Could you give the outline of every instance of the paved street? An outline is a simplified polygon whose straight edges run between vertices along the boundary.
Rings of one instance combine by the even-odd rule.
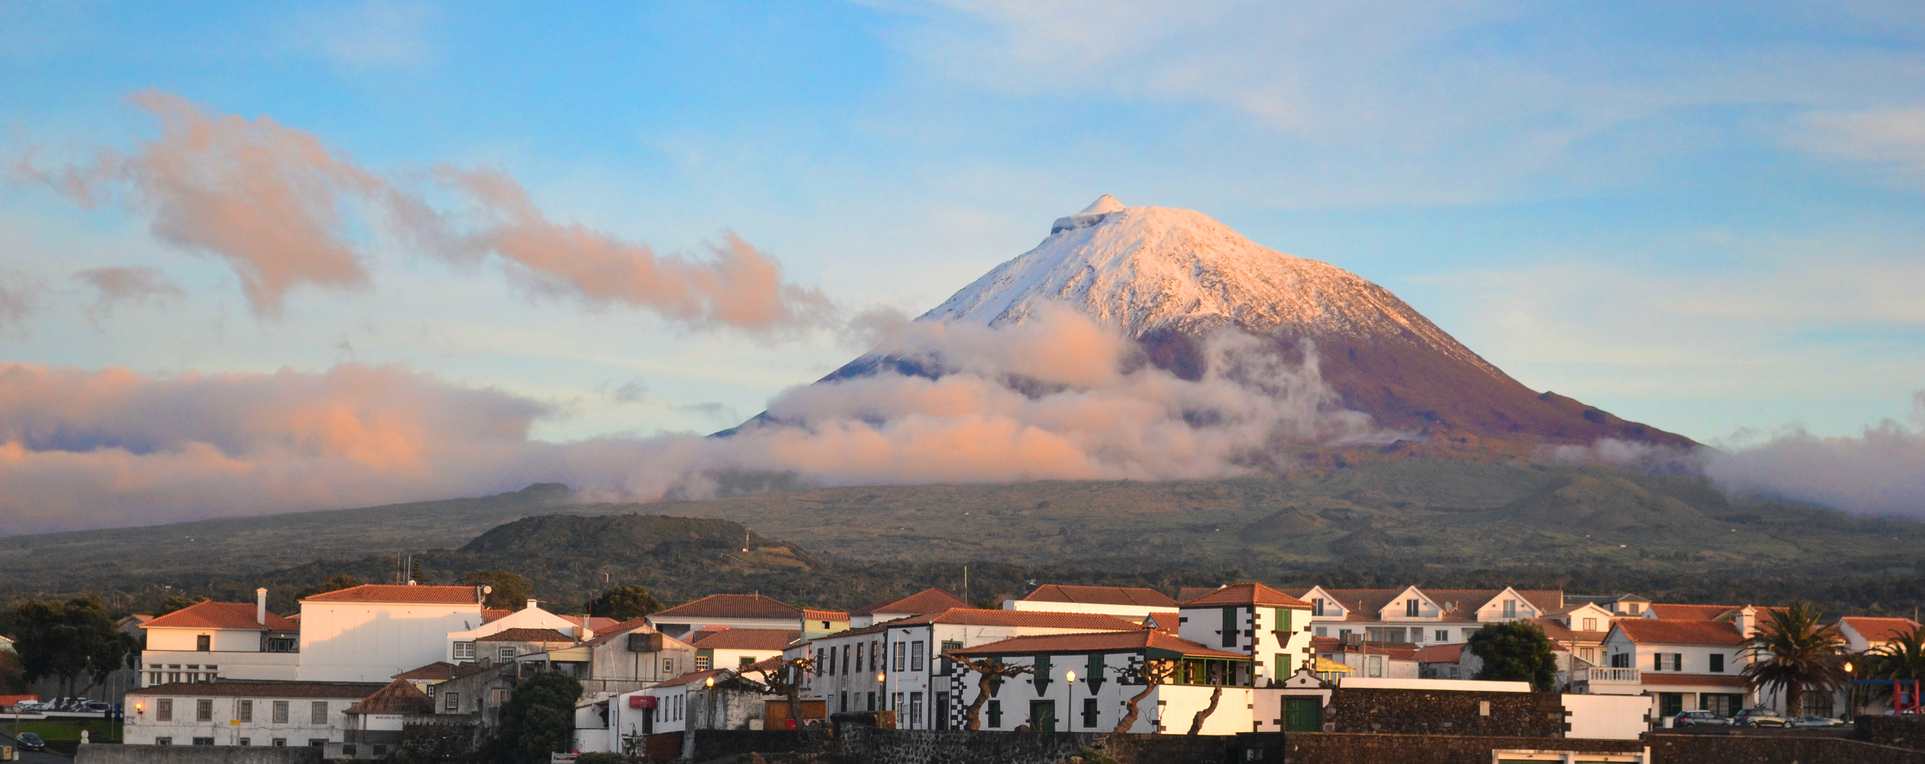
[[[0,745],[15,745],[19,762],[64,762],[71,761],[70,757],[51,752],[40,752],[18,751],[17,745],[11,736],[7,734],[4,730],[0,730]]]

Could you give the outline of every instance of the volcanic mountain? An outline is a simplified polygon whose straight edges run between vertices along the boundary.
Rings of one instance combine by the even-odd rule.
[[[1280,353],[1295,356],[1308,344],[1319,356],[1322,375],[1347,408],[1367,413],[1381,426],[1415,434],[1425,451],[1525,452],[1544,444],[1589,444],[1603,437],[1683,447],[1696,445],[1687,438],[1626,420],[1559,394],[1530,390],[1454,338],[1383,287],[1335,266],[1265,248],[1199,211],[1159,207],[1131,207],[1106,194],[1079,213],[1057,219],[1041,244],[990,271],[917,320],[1005,326],[1032,320],[1048,304],[1067,305],[1138,341],[1152,363],[1193,380],[1203,373],[1202,341],[1212,331],[1229,326],[1274,342]],[[932,373],[901,361],[867,355],[826,376],[825,381],[869,374],[889,363],[906,373]]]

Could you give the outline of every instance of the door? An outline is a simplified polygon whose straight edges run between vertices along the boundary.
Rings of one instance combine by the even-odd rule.
[[[938,730],[950,730],[950,692],[935,692],[934,697],[934,711],[935,717],[933,727]]]
[[[1314,732],[1321,731],[1321,700],[1316,697],[1285,697],[1284,702],[1284,730],[1289,731]]]
[[[1683,693],[1658,693],[1660,718],[1672,717],[1684,710]]]
[[[1056,709],[1053,700],[1035,700],[1030,702],[1030,729],[1035,732],[1050,731],[1057,731],[1057,724]]]

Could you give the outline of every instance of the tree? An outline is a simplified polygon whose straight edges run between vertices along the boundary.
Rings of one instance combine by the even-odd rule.
[[[1476,678],[1483,680],[1526,681],[1537,691],[1547,691],[1555,688],[1556,662],[1549,639],[1538,625],[1521,621],[1485,625],[1468,639],[1467,647],[1483,664]]]
[[[60,681],[62,696],[73,696],[77,680],[84,676],[97,684],[123,664],[132,641],[117,631],[98,600],[91,597],[78,597],[65,601],[30,601],[19,606],[14,612],[15,644],[25,681],[33,682],[45,677],[57,677]]]
[[[815,669],[815,662],[809,656],[785,659],[769,665],[760,664],[736,675],[763,695],[779,695],[784,697],[789,713],[789,718],[799,733],[803,732],[800,696],[801,678]],[[760,681],[748,678],[751,673],[761,675]]]
[[[1119,734],[1128,733],[1140,716],[1140,703],[1153,693],[1156,687],[1170,682],[1177,674],[1178,664],[1173,659],[1146,659],[1142,668],[1135,671],[1125,671],[1121,679],[1127,684],[1139,681],[1143,683],[1143,689],[1127,700],[1125,713],[1112,732]]]
[[[1193,718],[1192,724],[1187,733],[1190,737],[1199,735],[1206,721],[1214,712],[1217,708],[1224,689],[1223,685],[1217,685],[1213,691],[1207,706],[1196,713]]]
[[[1741,672],[1752,688],[1764,691],[1783,691],[1787,714],[1802,714],[1802,700],[1806,691],[1834,692],[1848,681],[1842,665],[1846,659],[1846,642],[1835,625],[1822,623],[1822,614],[1810,603],[1799,602],[1783,609],[1766,610],[1768,617],[1760,624],[1757,634],[1746,640],[1745,649],[1752,662]]]
[[[474,573],[467,577],[464,583],[491,587],[489,593],[485,595],[483,606],[490,608],[505,609],[519,609],[533,594],[533,588],[527,579],[515,573],[504,570],[489,570]]]
[[[1004,680],[1033,672],[1034,666],[1005,664],[994,658],[971,658],[950,654],[945,656],[978,674],[978,692],[976,697],[966,709],[966,729],[971,732],[980,731],[981,722],[980,715],[981,709],[996,692]]]
[[[642,617],[660,609],[661,605],[646,588],[638,585],[625,585],[608,590],[589,603],[589,615],[602,616],[624,621]]]
[[[1890,640],[1861,656],[1859,673],[1868,678],[1891,680],[1895,682],[1909,683],[1915,680],[1925,680],[1925,628],[1915,628],[1895,634]],[[1872,697],[1889,696],[1894,685],[1878,685],[1868,689]]]
[[[582,687],[577,680],[559,672],[543,671],[519,681],[501,710],[499,728],[494,740],[495,760],[508,764],[520,762],[547,762],[552,753],[568,751],[573,742],[575,704],[582,694]]]

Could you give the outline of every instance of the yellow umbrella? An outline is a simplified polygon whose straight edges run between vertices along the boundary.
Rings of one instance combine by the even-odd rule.
[[[1353,670],[1348,665],[1320,656],[1316,660],[1316,666],[1315,671],[1318,673],[1348,673]]]

